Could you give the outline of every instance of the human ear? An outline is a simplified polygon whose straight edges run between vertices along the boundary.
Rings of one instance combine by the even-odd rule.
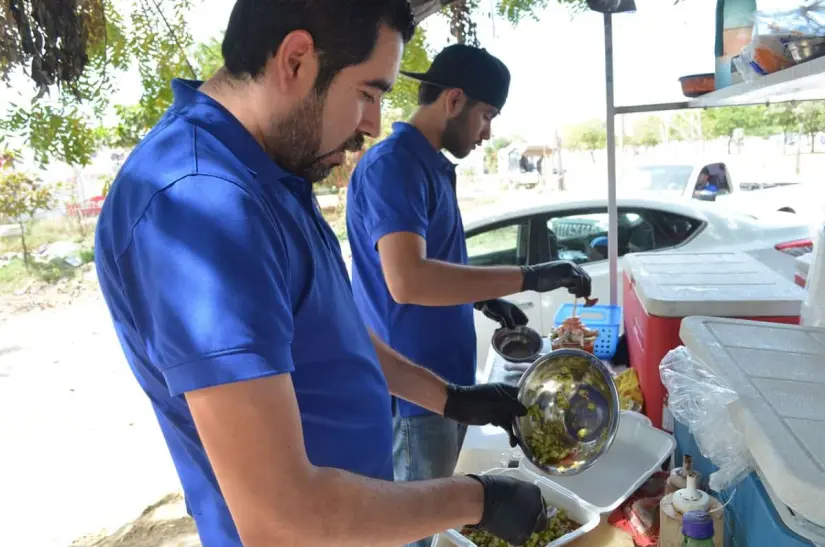
[[[448,118],[456,118],[461,114],[467,101],[466,96],[460,89],[451,89],[445,92],[445,107]]]
[[[314,83],[318,70],[318,64],[312,36],[304,30],[299,30],[288,33],[275,53],[268,61],[266,67],[267,77],[276,81],[279,89],[289,91],[297,87],[302,89],[311,87]]]

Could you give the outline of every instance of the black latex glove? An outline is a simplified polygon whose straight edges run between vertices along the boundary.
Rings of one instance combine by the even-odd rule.
[[[514,304],[504,299],[493,299],[475,303],[474,308],[482,313],[488,318],[499,323],[503,327],[513,329],[519,326],[525,326],[528,322],[528,318],[520,308]]]
[[[447,398],[444,412],[444,416],[466,425],[480,425],[492,424],[502,428],[508,432],[511,446],[515,447],[517,442],[513,432],[513,422],[515,418],[526,415],[526,409],[518,400],[518,388],[504,383],[493,383],[470,386],[463,386],[449,385],[447,389]]]
[[[482,521],[471,527],[483,530],[508,542],[513,545],[524,545],[533,533],[544,531],[547,527],[547,509],[540,490],[536,485],[510,477],[498,475],[468,475],[480,482],[484,489],[484,505]]]
[[[571,262],[565,261],[556,261],[530,266],[521,266],[524,278],[522,291],[548,292],[561,288],[565,288],[577,298],[586,298],[591,296],[591,277],[579,266]]]

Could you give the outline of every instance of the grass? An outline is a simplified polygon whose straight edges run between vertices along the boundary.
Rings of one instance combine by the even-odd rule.
[[[58,258],[49,262],[38,262],[30,257],[28,269],[22,259],[13,259],[4,266],[0,266],[0,293],[12,293],[34,284],[55,284],[61,281],[74,278],[79,270]],[[93,242],[94,224],[85,224],[83,234],[76,220],[63,218],[42,220],[31,222],[27,228],[26,241],[30,253],[34,252],[43,245],[60,241],[71,241],[81,246],[79,256],[83,265],[94,260]],[[21,253],[23,249],[19,236],[13,236],[0,239],[0,254],[10,253]]]
[[[34,252],[42,245],[59,241],[71,241],[86,247],[92,247],[95,226],[93,220],[84,223],[82,234],[76,220],[65,218],[39,220],[30,222],[26,228],[26,243],[30,252]],[[22,246],[19,236],[11,236],[0,239],[0,254],[8,252],[22,252]]]

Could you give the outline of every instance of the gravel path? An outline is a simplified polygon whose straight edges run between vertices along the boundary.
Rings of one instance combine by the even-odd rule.
[[[0,498],[0,547],[67,547],[75,538],[104,530],[112,532],[141,514],[145,508],[180,487],[149,403],[139,389],[123,357],[99,294],[92,290],[68,306],[34,311],[5,318],[0,324]]]

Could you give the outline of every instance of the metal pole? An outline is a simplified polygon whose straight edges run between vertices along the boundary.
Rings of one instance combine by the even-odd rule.
[[[608,248],[610,305],[618,305],[618,217],[616,183],[615,117],[613,59],[613,46],[612,15],[607,12],[604,16],[605,79],[606,90],[607,173],[608,177]]]

